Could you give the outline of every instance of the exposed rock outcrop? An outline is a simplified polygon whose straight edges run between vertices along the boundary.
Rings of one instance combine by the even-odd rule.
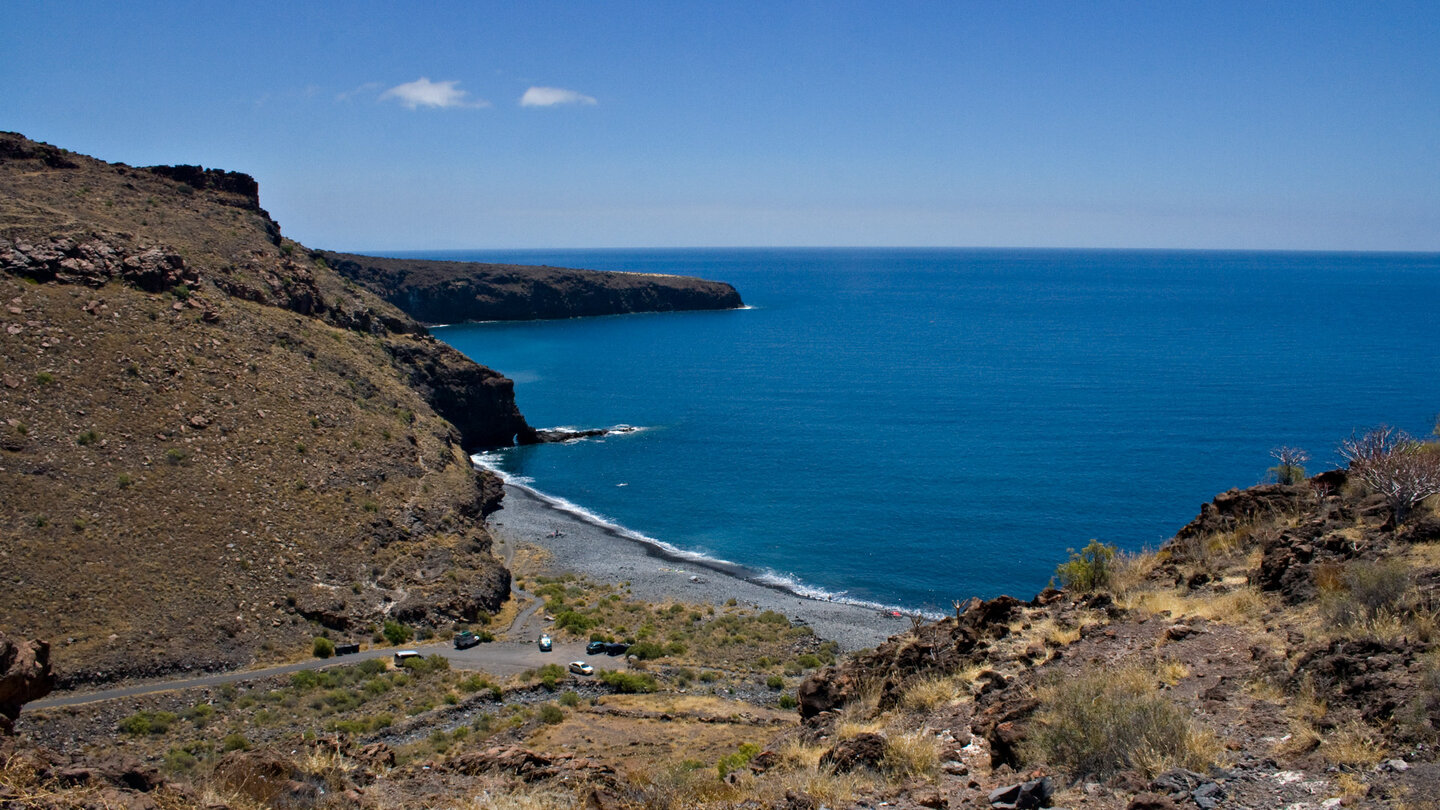
[[[649,312],[733,309],[744,305],[737,291],[729,284],[683,276],[595,271],[565,268],[382,258],[322,251],[317,254],[333,268],[423,322],[434,324],[492,320],[529,320]]]
[[[25,642],[13,640],[0,631],[0,734],[10,734],[24,704],[45,696],[54,688],[55,680],[50,663],[50,648],[47,642],[36,640]]]

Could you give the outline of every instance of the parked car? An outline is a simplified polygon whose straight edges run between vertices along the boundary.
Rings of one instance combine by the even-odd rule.
[[[419,652],[412,650],[401,650],[394,653],[394,662],[397,667],[403,667],[406,661],[413,660],[417,660],[422,657]]]
[[[464,631],[454,636],[454,647],[457,649],[465,649],[476,646],[481,642],[479,636],[469,631]]]
[[[586,647],[586,653],[590,655],[602,654],[606,652],[607,646],[606,642],[600,641],[590,641]]]
[[[539,639],[538,644],[540,651],[545,652],[550,652],[552,649],[552,638],[547,634],[542,634]]]
[[[569,670],[576,674],[584,676],[591,676],[594,672],[594,668],[590,665],[582,661],[575,661],[569,663]]]
[[[617,642],[611,642],[606,644],[605,654],[612,656],[617,656],[625,654],[629,648],[628,644]]]

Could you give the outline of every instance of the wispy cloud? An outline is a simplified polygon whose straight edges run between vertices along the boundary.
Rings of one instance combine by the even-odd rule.
[[[380,95],[380,101],[395,100],[411,110],[421,107],[447,108],[458,107],[487,107],[491,104],[483,99],[471,98],[467,92],[458,88],[456,80],[433,82],[426,77],[421,77],[415,81],[406,83],[390,88]]]
[[[561,88],[532,86],[524,93],[519,102],[522,107],[549,107],[565,105],[597,105],[597,99],[571,90]]]
[[[338,93],[334,99],[338,102],[347,102],[351,99],[357,96],[373,94],[384,86],[377,82],[369,82],[359,86],[352,90]]]

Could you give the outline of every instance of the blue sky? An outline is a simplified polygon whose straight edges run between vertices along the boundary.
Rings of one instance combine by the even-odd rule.
[[[8,1],[0,37],[0,127],[97,157],[134,164],[196,163],[254,174],[265,204],[290,236],[310,246],[351,250],[560,247],[855,245],[1440,250],[1440,4],[1433,2],[751,2],[105,3]]]

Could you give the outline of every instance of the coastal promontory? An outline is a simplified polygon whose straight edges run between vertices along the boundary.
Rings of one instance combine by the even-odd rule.
[[[633,313],[733,309],[744,306],[739,293],[728,283],[676,275],[584,270],[558,267],[386,258],[322,251],[317,255],[340,273],[420,321],[431,324],[502,320],[532,320]]]

